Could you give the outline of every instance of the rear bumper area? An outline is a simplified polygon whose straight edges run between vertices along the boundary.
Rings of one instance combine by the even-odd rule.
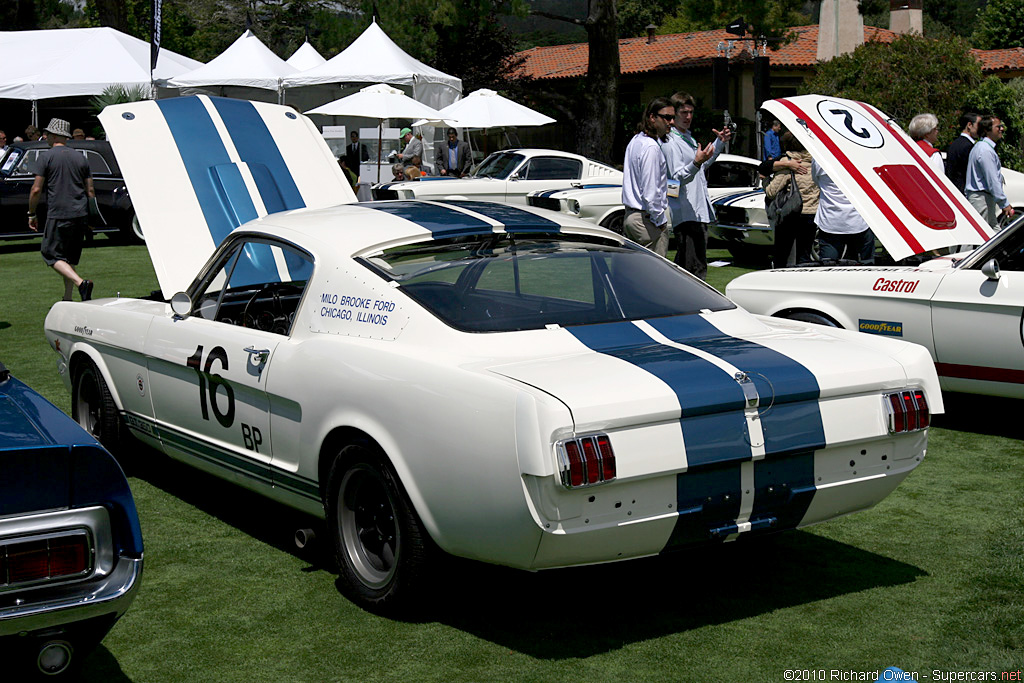
[[[744,460],[690,468],[685,472],[621,481],[591,488],[571,491],[537,481],[532,491],[541,495],[538,511],[549,517],[532,568],[536,569],[605,562],[645,556],[708,543],[717,543],[807,526],[871,507],[891,493],[924,458],[928,434],[924,431],[874,439],[811,451],[771,455],[761,460]]]
[[[134,598],[140,583],[143,565],[143,559],[119,557],[114,571],[98,580],[20,593],[23,603],[0,608],[0,637],[21,634],[30,634],[35,631],[71,625],[105,615],[115,615],[111,624],[127,610]]]

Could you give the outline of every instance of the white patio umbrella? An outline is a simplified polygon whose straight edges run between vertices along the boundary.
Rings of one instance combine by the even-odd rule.
[[[468,128],[490,128],[516,126],[537,126],[555,122],[553,118],[549,117],[505,97],[492,90],[480,89],[440,110],[440,116],[435,119],[426,119],[418,121],[413,125],[423,125],[439,123]]]
[[[422,103],[407,96],[400,90],[385,84],[375,84],[362,89],[358,92],[312,109],[304,113],[340,116],[354,116],[378,119],[379,132],[378,149],[378,183],[380,179],[380,164],[382,129],[383,120],[394,118],[414,119],[418,118],[435,119],[441,118],[440,112]]]
[[[488,129],[506,127],[537,126],[555,122],[554,119],[500,95],[495,91],[487,89],[480,89],[440,110],[441,116],[437,119],[426,119],[418,121],[413,125],[446,125],[455,127]],[[484,141],[484,152],[486,155],[487,139],[485,134]],[[467,135],[471,144],[473,140]]]

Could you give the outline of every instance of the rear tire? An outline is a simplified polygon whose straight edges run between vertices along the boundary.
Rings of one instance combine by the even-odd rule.
[[[398,614],[411,610],[422,597],[418,592],[428,567],[429,539],[392,469],[381,454],[365,446],[356,444],[342,448],[331,467],[327,484],[326,514],[339,570],[342,592],[357,605],[376,613]]]
[[[809,311],[796,311],[779,316],[787,319],[802,322],[812,323],[830,327],[840,327],[835,321],[828,317],[821,314]]]
[[[86,358],[79,366],[74,376],[72,398],[72,417],[88,432],[112,453],[119,454],[123,441],[122,436],[120,415],[105,380],[93,361]]]

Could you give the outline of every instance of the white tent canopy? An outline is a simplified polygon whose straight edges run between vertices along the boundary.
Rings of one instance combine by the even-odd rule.
[[[168,85],[172,87],[185,88],[201,88],[215,86],[236,86],[278,91],[283,77],[290,76],[298,72],[296,68],[288,64],[267,47],[250,30],[246,30],[238,39],[222,53],[208,63],[193,70],[170,79]]]
[[[426,119],[417,121],[415,125],[436,124],[451,125],[466,128],[490,128],[516,126],[537,126],[555,122],[554,119],[504,97],[490,89],[480,89],[441,110],[439,119],[433,120]]]
[[[343,51],[323,64],[283,79],[283,86],[289,90],[309,86],[347,84],[367,84],[382,83],[411,87],[413,98],[435,109],[439,109],[455,101],[461,96],[462,84],[460,79],[450,76],[415,59],[399,48],[375,22]]]
[[[311,69],[323,64],[327,61],[307,40],[285,62],[299,71]]]
[[[146,42],[107,27],[0,32],[0,98],[35,100],[59,97],[99,95],[110,85],[143,86],[148,90],[150,85],[150,45]],[[199,67],[202,63],[161,48],[154,80],[161,81]]]
[[[353,94],[326,104],[304,113],[315,114],[364,117],[380,119],[403,118],[411,119],[419,117],[437,117],[440,113],[432,108],[405,95],[402,91],[385,84],[377,84],[360,89],[358,93]]]

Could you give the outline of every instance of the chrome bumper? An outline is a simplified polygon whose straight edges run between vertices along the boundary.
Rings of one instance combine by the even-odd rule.
[[[41,591],[39,600],[11,606],[0,609],[0,637],[27,633],[43,629],[72,624],[95,617],[111,614],[119,617],[126,611],[133,600],[141,579],[143,559],[120,557],[114,571],[95,582],[74,583]]]

